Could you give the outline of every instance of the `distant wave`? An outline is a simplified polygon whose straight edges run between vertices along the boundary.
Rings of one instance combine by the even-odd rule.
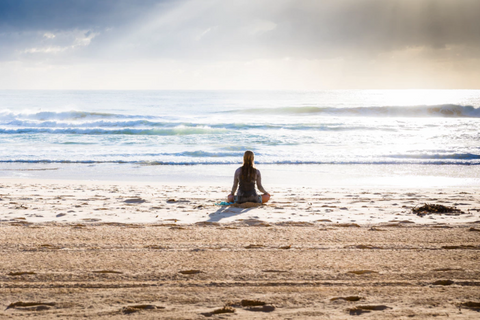
[[[87,128],[30,128],[0,129],[0,134],[40,134],[44,133],[51,134],[67,134],[90,135],[156,135],[160,136],[206,134],[222,133],[225,130],[221,129],[201,126],[195,127],[176,126],[178,127],[159,129],[137,129],[131,128],[115,129],[93,128],[85,129]]]
[[[24,112],[20,113],[11,111],[0,111],[0,120],[19,120],[17,119],[45,121],[54,120],[71,120],[71,121],[103,119],[151,119],[156,117],[151,116],[108,113],[97,112],[77,111],[74,110],[70,111],[50,111],[28,112]]]
[[[419,106],[393,106],[371,107],[348,107],[344,108],[322,107],[293,107],[271,108],[261,108],[229,111],[235,113],[266,114],[277,115],[294,115],[311,114],[337,116],[349,116],[353,117],[357,116],[374,117],[455,117],[476,118],[480,118],[480,108],[475,108],[472,106],[466,106],[451,104],[443,104],[445,105]]]
[[[480,155],[468,153],[462,153],[460,154],[414,154],[396,155],[392,155],[386,156],[390,158],[403,159],[417,159],[448,160],[480,160]]]
[[[307,115],[319,115],[344,117],[442,117],[465,118],[480,118],[480,108],[453,104],[444,104],[442,105],[396,106],[352,107],[315,107],[311,106],[299,107],[259,108],[214,112],[218,114],[237,114],[298,116]],[[138,126],[159,127],[171,125],[169,121],[162,121],[162,117],[150,115],[109,113],[103,112],[93,112],[73,110],[69,111],[14,112],[10,110],[0,111],[0,124],[16,125],[23,127],[54,127],[72,125],[70,126],[97,127],[134,127]],[[242,124],[236,123],[227,125],[233,128],[256,128],[256,124]],[[260,125],[259,128],[264,129],[269,128],[269,125]],[[279,127],[272,124],[272,128]]]
[[[235,160],[231,160],[227,159],[223,160],[198,160],[194,159],[185,161],[185,160],[172,161],[150,160],[65,160],[35,159],[36,160],[22,159],[0,160],[0,163],[28,163],[33,164],[37,163],[48,164],[130,164],[150,166],[171,165],[234,165],[241,164],[237,156]],[[260,161],[256,164],[265,165],[480,165],[480,161],[456,160],[442,159],[444,160],[432,160],[428,161],[424,160],[420,161],[387,161],[383,160],[361,161],[306,161],[298,160],[270,161]]]
[[[277,130],[281,129],[288,130],[342,131],[363,130],[386,131],[395,131],[396,129],[390,127],[380,126],[376,127],[362,126],[347,126],[341,123],[297,124],[267,124],[229,123],[213,123],[208,125],[204,123],[153,121],[142,119],[144,120],[111,120],[109,121],[103,120],[84,122],[57,121],[53,120],[46,121],[30,120],[22,120],[0,121],[0,133],[7,134],[49,133],[52,134],[124,134],[147,135],[161,135],[182,134],[181,130],[190,134],[215,133],[223,130]]]

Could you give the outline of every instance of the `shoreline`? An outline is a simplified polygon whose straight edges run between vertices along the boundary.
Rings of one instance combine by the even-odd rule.
[[[342,164],[326,165],[306,164],[270,165],[256,164],[257,168],[262,172],[264,186],[337,188],[342,187],[357,188],[362,187],[379,188],[461,188],[480,187],[480,165],[427,165],[405,164],[379,165],[375,164],[365,165],[356,165]],[[0,163],[0,181],[5,180],[17,179],[27,181],[32,180],[85,181],[89,182],[102,181],[113,184],[120,183],[140,183],[177,185],[218,186],[230,186],[233,181],[233,173],[242,164],[202,165],[161,165],[115,164],[84,164]]]

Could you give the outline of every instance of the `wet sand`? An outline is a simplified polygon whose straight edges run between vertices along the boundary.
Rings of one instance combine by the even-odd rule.
[[[39,225],[1,225],[0,293],[3,306],[0,319],[33,317],[37,319],[93,317],[98,318],[161,319],[199,319],[208,318],[257,319],[348,318],[360,313],[365,318],[387,319],[408,318],[424,319],[433,318],[478,319],[478,310],[462,307],[462,303],[480,303],[480,226],[476,224],[455,227],[386,225],[373,227],[335,226],[324,224],[271,225],[259,223],[255,227],[241,224],[192,226],[43,224]],[[226,305],[234,310],[233,314],[210,314]],[[242,299],[266,303],[255,307],[242,306]],[[14,305],[19,302],[36,304]]]

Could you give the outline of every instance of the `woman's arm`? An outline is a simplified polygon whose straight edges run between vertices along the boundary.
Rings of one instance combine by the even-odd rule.
[[[239,178],[241,170],[241,168],[238,168],[235,172],[234,177],[234,181],[232,189],[231,194],[234,195],[237,189],[239,182]]]
[[[260,191],[265,194],[269,194],[268,193],[263,187],[261,181],[261,174],[259,170],[257,168],[257,187],[259,190]]]

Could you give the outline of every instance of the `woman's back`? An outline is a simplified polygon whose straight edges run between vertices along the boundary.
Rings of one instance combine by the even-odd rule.
[[[242,174],[242,167],[240,167],[239,176],[239,190],[238,195],[247,196],[257,196],[255,186],[256,183],[258,172],[255,168],[255,172],[249,176],[245,174]]]
[[[261,181],[261,172],[254,167],[254,155],[252,151],[246,151],[244,155],[244,164],[235,171],[233,188],[231,193],[228,198],[231,203],[234,199],[236,203],[255,202],[262,203],[268,201],[270,196],[263,187]],[[257,194],[255,186],[264,194],[262,197]],[[238,188],[238,192],[235,198],[234,195]]]

